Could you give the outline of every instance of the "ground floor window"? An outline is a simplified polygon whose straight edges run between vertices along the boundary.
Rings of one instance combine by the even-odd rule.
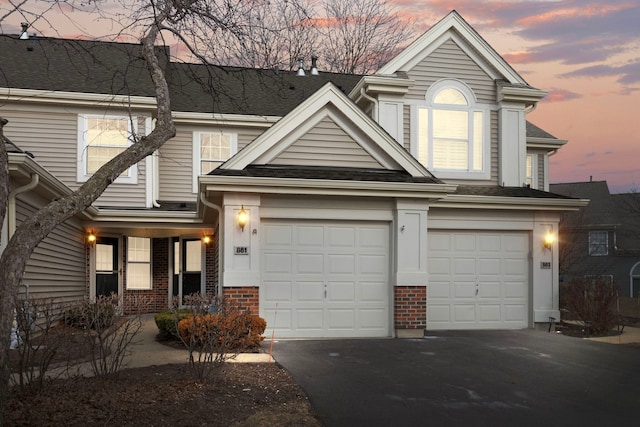
[[[127,289],[151,289],[152,285],[151,274],[151,239],[144,237],[127,237],[127,278],[126,285]]]

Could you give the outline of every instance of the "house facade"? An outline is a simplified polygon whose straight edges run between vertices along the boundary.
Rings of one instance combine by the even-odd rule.
[[[548,157],[565,143],[526,121],[526,115],[546,94],[532,87],[491,48],[454,10],[372,76],[323,73],[294,73],[170,62],[164,48],[159,47],[170,89],[177,134],[157,152],[121,175],[85,213],[69,221],[39,246],[24,276],[33,293],[71,298],[118,293],[125,311],[141,296],[152,301],[148,311],[164,310],[173,299],[197,292],[219,293],[262,316],[277,337],[356,337],[421,336],[425,330],[526,328],[558,316],[558,242],[544,239],[556,235],[561,214],[584,206],[584,201],[548,192]],[[81,185],[99,166],[153,128],[154,96],[137,44],[0,36],[2,64],[13,63],[0,77],[0,115],[10,120],[4,134],[16,145],[10,154],[13,205],[5,225],[9,231],[32,209]]]
[[[561,285],[576,279],[587,280],[596,278],[617,285],[620,297],[640,296],[640,194],[636,193],[610,194],[606,181],[590,181],[586,182],[551,184],[551,191],[571,197],[590,200],[588,205],[576,212],[568,212],[562,215],[560,226],[560,251]]]

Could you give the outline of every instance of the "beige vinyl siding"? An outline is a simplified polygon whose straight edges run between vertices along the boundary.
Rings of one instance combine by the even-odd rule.
[[[409,152],[411,152],[411,109],[410,105],[405,104],[403,107],[403,140],[404,148]]]
[[[84,231],[76,220],[69,220],[54,229],[37,247],[27,263],[23,282],[29,285],[29,289],[31,297],[40,297],[55,298],[57,302],[69,302],[83,299],[86,294],[86,250],[84,238]],[[32,215],[42,203],[35,203],[31,197],[28,201],[19,195],[16,207],[16,215],[17,225],[23,222],[25,218]]]
[[[237,140],[238,146],[238,151],[242,150],[246,146],[267,130],[267,128],[237,128],[238,142]]]
[[[192,184],[193,166],[192,150],[193,144],[193,129],[189,129],[181,127],[177,129],[176,136],[164,144],[159,151],[159,200],[166,201],[196,201],[196,196],[193,192]]]
[[[490,133],[491,143],[490,152],[491,158],[490,162],[491,166],[491,179],[490,177],[492,183],[498,183],[499,154],[498,139],[499,141],[499,115],[497,111],[490,111]]]
[[[369,168],[383,168],[380,164],[331,119],[327,117],[323,120],[270,162],[270,164],[323,166]]]
[[[82,110],[69,108],[42,106],[6,105],[0,111],[0,115],[8,119],[9,123],[5,128],[5,135],[20,148],[33,154],[36,161],[74,191],[83,183],[77,183],[78,114],[105,114],[105,110]],[[94,204],[98,206],[136,207],[145,207],[145,160],[138,164],[138,181],[136,185],[113,183]],[[128,112],[114,111],[107,113],[116,115],[120,114],[124,115]],[[144,126],[139,126],[139,133],[144,132]]]
[[[435,82],[441,79],[458,79],[466,83],[474,92],[479,103],[495,104],[496,100],[496,87],[493,79],[470,58],[453,40],[449,39],[427,57],[408,72],[408,77],[417,83],[411,88],[405,98],[424,100],[428,88]]]

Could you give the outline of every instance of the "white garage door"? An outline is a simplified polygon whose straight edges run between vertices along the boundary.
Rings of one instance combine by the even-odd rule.
[[[509,329],[529,327],[528,304],[530,264],[529,259],[529,234],[521,232],[458,232],[428,231],[429,251],[429,281],[427,297],[427,328],[431,330],[446,329]]]
[[[385,337],[390,335],[389,300],[389,228],[387,223],[315,222],[267,221],[262,223],[261,258],[262,272],[260,294],[260,314],[267,322],[266,336],[270,336],[275,329],[275,337]]]

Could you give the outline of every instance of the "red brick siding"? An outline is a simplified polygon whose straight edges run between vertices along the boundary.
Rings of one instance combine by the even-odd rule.
[[[224,296],[227,302],[240,308],[241,309],[247,309],[254,315],[259,315],[259,288],[248,286],[246,287],[225,287],[223,290]]]
[[[205,251],[205,292],[208,294],[216,295],[218,286],[218,255],[219,243],[216,238],[218,235],[217,230],[211,243],[206,246]]]
[[[426,286],[396,286],[394,289],[395,329],[426,329],[426,318],[427,296]]]

